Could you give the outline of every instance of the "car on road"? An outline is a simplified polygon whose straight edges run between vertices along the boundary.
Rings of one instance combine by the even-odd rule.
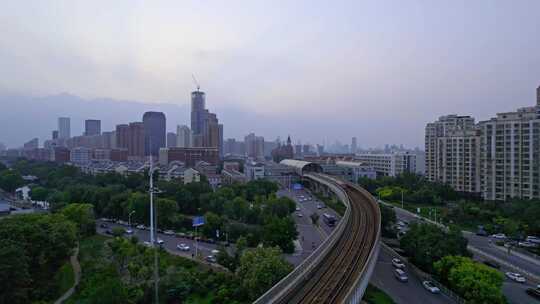
[[[408,277],[406,273],[401,269],[395,269],[394,271],[394,275],[396,278],[397,279],[402,282],[406,282],[408,281]]]
[[[181,251],[189,251],[190,249],[191,248],[187,245],[183,243],[177,245],[177,249]]]
[[[540,244],[540,238],[535,236],[527,236],[526,240],[527,242],[531,242],[536,244]]]
[[[217,255],[221,252],[220,251],[216,249],[215,249],[211,251],[212,255],[216,256]]]
[[[295,210],[297,211],[300,211],[300,208],[298,207],[297,206]]]
[[[506,272],[505,275],[510,279],[516,282],[523,283],[527,282],[526,281],[525,276],[524,278],[521,274],[517,273],[510,272]]]
[[[105,234],[112,235],[112,231],[109,229],[108,228],[105,232]]]
[[[217,263],[217,260],[215,256],[210,255],[206,257],[205,260],[211,263]]]
[[[101,223],[100,226],[102,228],[108,228],[109,227],[108,224],[104,223]]]
[[[488,266],[496,269],[500,269],[501,265],[496,262],[491,260],[486,260],[482,262],[484,263],[484,264]]]
[[[436,286],[435,285],[433,282],[429,281],[423,281],[422,286],[423,284],[424,288],[431,292],[435,294],[440,293],[440,289]]]
[[[146,241],[144,241],[143,244],[144,246],[151,247],[152,246],[150,242]]]
[[[397,258],[393,258],[392,261],[392,265],[397,268],[399,269],[403,269],[405,268],[405,264],[399,259]]]
[[[524,242],[518,242],[518,246],[528,248],[534,248],[540,246],[537,244],[532,242],[526,241]]]
[[[133,234],[133,230],[132,229],[128,229],[124,232],[127,234]]]
[[[174,231],[170,230],[165,230],[163,233],[166,235],[174,235]]]
[[[492,238],[499,239],[505,239],[507,238],[505,234],[501,233],[499,233],[491,235]]]
[[[318,204],[317,207],[317,209],[323,209],[324,207],[324,205],[320,204]]]
[[[136,226],[136,228],[141,230],[145,230],[146,228],[144,225],[140,224]]]
[[[158,237],[157,242],[160,246],[161,245],[164,244],[164,240],[163,240],[159,238]]]
[[[540,285],[538,285],[537,288],[530,288],[526,289],[526,293],[532,297],[537,299],[540,300]]]
[[[297,212],[296,215],[299,217],[303,217],[303,214],[301,212]]]

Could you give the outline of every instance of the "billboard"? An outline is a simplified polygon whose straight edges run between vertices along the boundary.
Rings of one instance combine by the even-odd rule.
[[[205,224],[205,220],[203,216],[197,216],[199,217],[194,217],[192,221],[192,226],[195,227],[201,226]]]
[[[294,184],[293,185],[293,190],[302,190],[303,188],[302,184],[296,183]]]

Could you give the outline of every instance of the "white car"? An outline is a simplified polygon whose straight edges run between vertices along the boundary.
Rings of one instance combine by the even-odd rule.
[[[298,207],[297,206],[295,210],[297,211],[300,211],[300,208]]]
[[[147,241],[146,241],[142,243],[144,244],[143,245],[148,247],[152,247],[151,243]]]
[[[191,248],[187,245],[183,243],[177,245],[177,249],[181,250],[182,251],[189,251],[190,249]]]
[[[505,239],[507,238],[505,234],[501,233],[497,233],[499,234],[494,234],[490,237],[497,239]]]
[[[142,224],[140,224],[136,226],[136,228],[141,230],[145,230],[147,228]]]
[[[526,280],[525,277],[524,277],[518,273],[506,272],[505,275],[510,279],[516,282],[523,283],[525,283]]]
[[[128,234],[133,234],[133,230],[131,229],[127,229],[125,232]]]
[[[303,214],[300,212],[298,212],[296,213],[297,217],[303,217]]]
[[[429,291],[432,293],[437,294],[435,293],[440,293],[440,289],[436,286],[435,286],[433,282],[429,281],[423,281],[422,285]]]
[[[405,268],[405,264],[399,259],[397,258],[393,258],[392,260],[392,264],[394,267],[402,269]]]
[[[170,230],[165,230],[163,233],[166,235],[174,235],[174,231]]]
[[[540,244],[540,238],[535,236],[527,236],[526,241],[531,242],[536,244]]]
[[[521,247],[531,248],[538,247],[538,244],[528,241],[524,241],[526,242],[520,242],[517,244]]]
[[[164,244],[164,240],[163,240],[159,238],[157,240],[157,244],[161,245]]]
[[[220,251],[216,249],[215,249],[211,251],[212,255],[216,256],[217,255],[218,255]]]

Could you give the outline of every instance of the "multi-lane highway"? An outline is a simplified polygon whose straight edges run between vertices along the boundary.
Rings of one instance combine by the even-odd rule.
[[[507,251],[496,247],[493,240],[488,237],[478,236],[472,233],[464,232],[464,236],[468,239],[470,247],[478,249],[485,253],[484,255],[474,254],[474,258],[479,261],[483,261],[494,258],[501,261],[514,265],[535,275],[540,277],[540,264],[535,263],[527,259],[524,259],[516,255],[509,255]],[[525,293],[525,289],[536,286],[539,282],[529,281],[524,284],[515,282],[505,277],[503,284],[503,293],[511,304],[521,304],[536,303],[534,299]],[[410,223],[420,221],[420,218],[408,211],[397,207],[394,207],[398,220],[405,221]],[[502,274],[509,271],[513,272],[516,270],[508,267],[502,263],[500,270]]]

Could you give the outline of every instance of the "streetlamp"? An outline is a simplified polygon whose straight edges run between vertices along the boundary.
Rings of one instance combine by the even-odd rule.
[[[134,209],[133,211],[129,213],[128,218],[128,225],[129,227],[133,226],[131,224],[131,217],[133,213],[134,215],[135,211]]]

